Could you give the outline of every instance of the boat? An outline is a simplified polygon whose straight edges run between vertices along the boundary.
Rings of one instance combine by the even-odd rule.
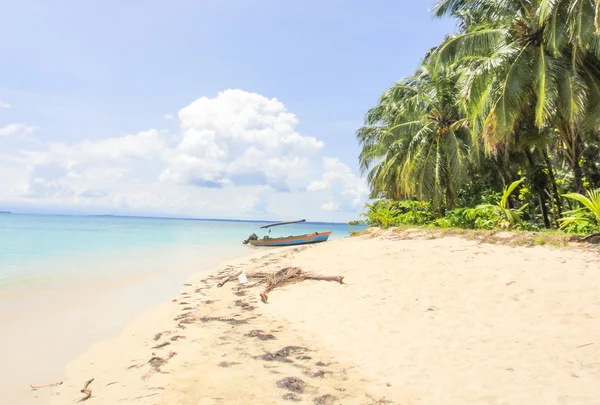
[[[247,239],[243,241],[243,244],[249,244],[253,246],[262,246],[266,247],[299,245],[326,242],[333,231],[318,232],[301,235],[291,235],[289,236],[272,238],[270,235],[271,227],[307,222],[304,218],[301,220],[275,223],[262,226],[259,229],[269,229],[269,233],[261,239],[254,233],[250,235]]]

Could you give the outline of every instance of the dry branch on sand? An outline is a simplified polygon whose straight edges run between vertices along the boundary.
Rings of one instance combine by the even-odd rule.
[[[250,280],[256,280],[256,282],[246,287],[253,287],[262,284],[266,284],[265,289],[260,293],[261,299],[265,304],[268,300],[268,293],[276,288],[305,280],[311,280],[334,281],[343,284],[344,276],[325,276],[308,273],[297,267],[286,267],[274,273],[266,272],[262,272],[246,273],[246,277]],[[234,274],[226,276],[216,285],[221,288],[226,283],[239,277],[242,273],[241,271]]]
[[[80,391],[80,392],[85,394],[85,396],[78,401],[81,402],[88,400],[92,395],[92,391],[93,390],[89,389],[89,385],[94,381],[94,378],[92,378],[85,383],[83,388]]]
[[[38,390],[43,388],[54,387],[61,385],[62,385],[63,382],[61,381],[59,382],[37,386],[35,385],[30,385],[31,389],[34,390]]]

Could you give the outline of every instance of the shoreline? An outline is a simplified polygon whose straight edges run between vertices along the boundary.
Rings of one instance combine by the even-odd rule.
[[[592,348],[600,342],[600,331],[593,325],[600,320],[600,304],[596,292],[600,286],[600,257],[593,252],[488,245],[455,237],[423,240],[397,239],[385,234],[340,239],[313,246],[284,248],[260,253],[220,266],[218,271],[192,275],[177,297],[138,316],[118,337],[98,343],[68,366],[64,383],[57,388],[37,391],[56,404],[74,403],[86,395],[79,392],[91,378],[89,404],[112,404],[122,401],[144,404],[196,404],[251,403],[278,404],[286,400],[302,403],[339,404],[496,403],[513,403],[543,399],[546,403],[588,404],[600,395],[600,387],[593,383],[600,375],[600,358]],[[240,286],[236,279],[217,289],[221,277],[239,270],[273,272],[288,266],[299,266],[305,271],[328,276],[345,276],[345,284],[308,280],[271,291],[268,304],[260,303],[259,289]]]
[[[34,285],[34,290],[23,288],[5,290],[0,303],[0,320],[7,330],[0,340],[0,345],[10,349],[5,357],[5,369],[12,372],[0,385],[0,392],[4,399],[15,405],[44,404],[48,396],[48,390],[30,391],[29,385],[43,386],[63,379],[65,368],[69,363],[86,353],[94,344],[118,335],[141,314],[163,303],[179,291],[181,284],[193,274],[210,274],[223,260],[237,260],[253,255],[250,251],[235,250],[227,255],[225,249],[217,249],[210,258],[202,252],[195,253],[186,248],[162,250],[161,257],[142,256],[143,251],[127,251],[128,257],[114,256],[102,263],[94,264],[95,269],[75,278],[65,279],[66,283],[45,284],[40,288]],[[111,268],[112,274],[102,274],[102,268]],[[90,261],[81,261],[82,267]]]
[[[272,317],[264,322],[268,315],[259,311],[260,297],[252,290],[241,287],[236,279],[219,288],[217,284],[235,268],[247,266],[268,271],[293,264],[295,254],[317,246],[313,245],[269,250],[234,260],[228,260],[212,271],[193,274],[176,297],[139,315],[118,336],[95,343],[88,351],[67,365],[65,378],[57,388],[47,387],[34,392],[36,400],[47,399],[51,405],[77,402],[88,395],[80,392],[87,382],[93,379],[89,386],[91,393],[88,403],[111,404],[120,401],[151,403],[165,390],[163,385],[181,384],[181,389],[170,392],[165,403],[188,403],[187,389],[199,390],[196,379],[190,388],[187,378],[177,381],[168,382],[168,377],[173,371],[187,368],[191,357],[205,364],[204,352],[198,360],[197,350],[204,350],[202,343],[211,342],[210,358],[216,348],[218,352],[216,368],[224,375],[216,377],[212,385],[205,383],[205,390],[225,389],[238,383],[235,376],[230,383],[226,383],[236,366],[245,362],[253,363],[251,372],[240,370],[239,379],[245,380],[244,399],[239,399],[238,394],[227,396],[227,391],[210,398],[218,403],[280,403],[281,399],[296,402],[301,392],[314,394],[315,403],[330,404],[339,396],[357,395],[365,398],[365,393],[343,387],[345,380],[364,378],[353,370],[355,365],[339,362],[319,343],[295,331],[292,323]],[[258,378],[263,379],[281,375],[277,381],[275,395],[270,395],[271,402],[265,397],[264,388],[259,385],[250,390],[256,369],[260,364],[263,371]],[[315,382],[323,383],[325,374],[329,392],[318,396],[319,388],[314,386]],[[300,363],[305,366],[302,372],[303,383],[285,375],[297,374]],[[384,396],[374,400],[373,404],[387,404]],[[264,331],[265,323],[274,326]],[[121,376],[123,381],[110,381]],[[197,397],[204,397],[201,389]],[[340,242],[343,238],[328,243]],[[192,297],[197,301],[195,306]]]

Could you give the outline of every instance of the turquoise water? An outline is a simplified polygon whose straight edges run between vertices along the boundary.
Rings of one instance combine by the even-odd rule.
[[[192,273],[207,271],[219,267],[224,260],[245,256],[274,248],[258,248],[241,244],[253,232],[262,237],[266,233],[258,228],[266,223],[255,222],[97,216],[51,216],[0,214],[0,322],[3,332],[0,336],[0,347],[7,348],[3,357],[3,367],[12,372],[0,381],[0,398],[13,405],[44,404],[32,396],[29,384],[40,384],[60,380],[66,364],[87,350],[91,344],[117,334],[140,313],[173,297]],[[332,230],[332,239],[348,236],[350,227],[343,224],[303,223],[273,228],[271,236],[284,236]]]
[[[117,217],[105,216],[75,216],[19,215],[0,215],[0,288],[31,282],[39,283],[69,277],[83,277],[87,269],[72,266],[73,262],[94,263],[107,257],[117,257],[132,260],[137,257],[157,254],[162,249],[188,249],[200,254],[204,252],[207,257],[237,256],[257,249],[242,245],[241,241],[254,231],[261,237],[265,231],[258,228],[266,223],[237,221],[193,220],[157,218]],[[342,224],[302,223],[272,228],[272,237],[329,230],[333,231],[331,239],[348,236],[349,226]]]

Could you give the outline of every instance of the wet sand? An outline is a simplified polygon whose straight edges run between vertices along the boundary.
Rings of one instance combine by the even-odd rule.
[[[32,405],[45,403],[42,398],[33,398],[32,394],[48,395],[46,390],[35,393],[30,392],[30,384],[41,385],[63,379],[66,364],[86,352],[92,344],[117,335],[142,313],[168,300],[180,291],[182,283],[192,274],[203,272],[207,275],[229,255],[206,257],[206,253],[180,247],[173,249],[163,249],[157,254],[127,251],[127,255],[112,255],[103,260],[97,257],[93,260],[75,255],[48,263],[46,268],[80,272],[76,277],[64,276],[46,283],[30,283],[0,288],[0,322],[3,332],[0,336],[0,345],[3,349],[0,385],[0,403],[14,405]]]

